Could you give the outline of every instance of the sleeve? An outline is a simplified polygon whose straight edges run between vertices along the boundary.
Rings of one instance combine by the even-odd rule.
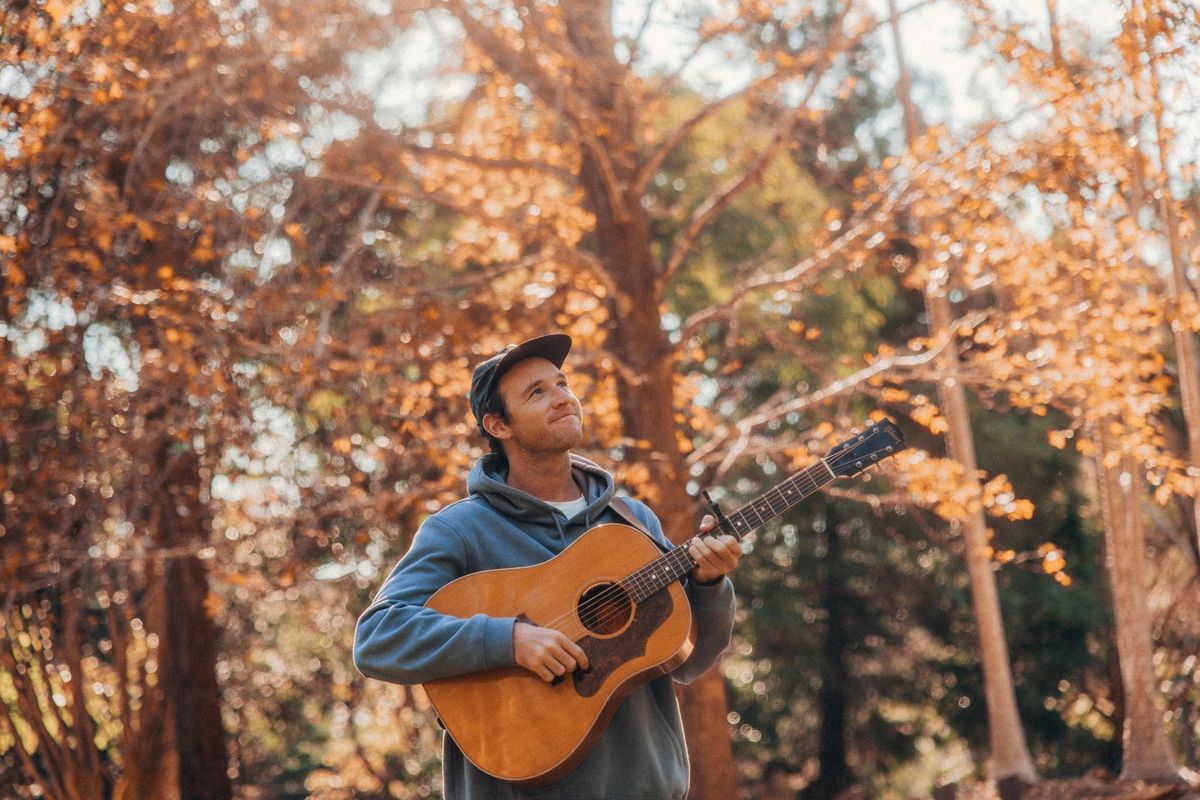
[[[359,618],[355,631],[353,656],[355,665],[364,676],[401,684],[422,683],[441,678],[514,665],[512,630],[515,620],[511,618],[495,618],[480,614],[465,618],[444,615],[424,607],[424,603],[442,586],[469,571],[466,545],[455,530],[435,517],[430,517],[422,524],[409,550],[392,571],[372,603]]]
[[[705,585],[686,579],[685,590],[689,600],[696,625],[696,638],[692,654],[671,674],[674,681],[684,684],[690,683],[717,663],[731,641],[736,601],[732,582],[727,577],[714,584]],[[667,546],[671,546],[662,531],[661,523],[653,512],[642,503],[631,498],[624,498],[650,532],[658,540]]]

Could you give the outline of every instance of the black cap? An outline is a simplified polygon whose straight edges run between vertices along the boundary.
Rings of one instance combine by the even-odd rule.
[[[527,340],[517,345],[509,345],[497,354],[478,365],[473,372],[470,393],[470,405],[481,433],[485,433],[482,423],[486,408],[493,397],[501,377],[514,365],[520,361],[532,357],[546,358],[557,367],[562,367],[572,345],[572,339],[564,334],[549,334]]]

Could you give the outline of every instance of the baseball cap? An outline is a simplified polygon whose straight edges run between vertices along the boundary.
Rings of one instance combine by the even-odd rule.
[[[562,367],[572,345],[572,340],[568,335],[557,333],[533,338],[516,345],[509,345],[495,355],[477,365],[473,372],[470,393],[470,405],[480,431],[484,432],[482,420],[502,376],[517,362],[532,357],[546,358],[557,367]]]

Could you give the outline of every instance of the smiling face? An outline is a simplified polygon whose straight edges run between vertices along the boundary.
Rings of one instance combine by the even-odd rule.
[[[559,454],[579,445],[583,437],[580,402],[570,390],[566,377],[558,367],[544,358],[534,357],[518,362],[503,375],[497,387],[497,393],[503,400],[508,419],[490,413],[482,421],[488,432],[501,441],[510,459],[518,449],[532,456]]]

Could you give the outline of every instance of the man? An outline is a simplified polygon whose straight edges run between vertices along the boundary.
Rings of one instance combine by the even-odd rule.
[[[534,565],[554,557],[595,524],[626,521],[611,505],[615,489],[612,477],[595,464],[570,452],[583,438],[581,407],[561,369],[571,346],[570,337],[553,333],[510,347],[479,365],[473,374],[469,400],[479,428],[493,449],[476,463],[468,478],[468,496],[424,520],[411,546],[360,619],[355,634],[355,664],[365,676],[409,685],[474,672],[519,665],[547,681],[588,666],[586,653],[564,633],[510,618],[445,616],[423,606],[430,596],[449,581],[474,571]],[[544,786],[522,790],[474,768],[447,734],[443,742],[444,796],[450,800],[505,800],[523,798],[682,800],[688,791],[688,767],[683,731],[671,681],[689,682],[714,664],[730,640],[734,608],[733,588],[726,576],[737,564],[742,551],[734,536],[697,537],[689,547],[696,564],[685,585],[697,627],[695,649],[673,675],[660,677],[638,687],[620,706],[594,749],[569,775]],[[669,547],[656,516],[642,503],[623,497],[623,504],[662,547]],[[700,532],[712,530],[713,518],[703,519]]]

